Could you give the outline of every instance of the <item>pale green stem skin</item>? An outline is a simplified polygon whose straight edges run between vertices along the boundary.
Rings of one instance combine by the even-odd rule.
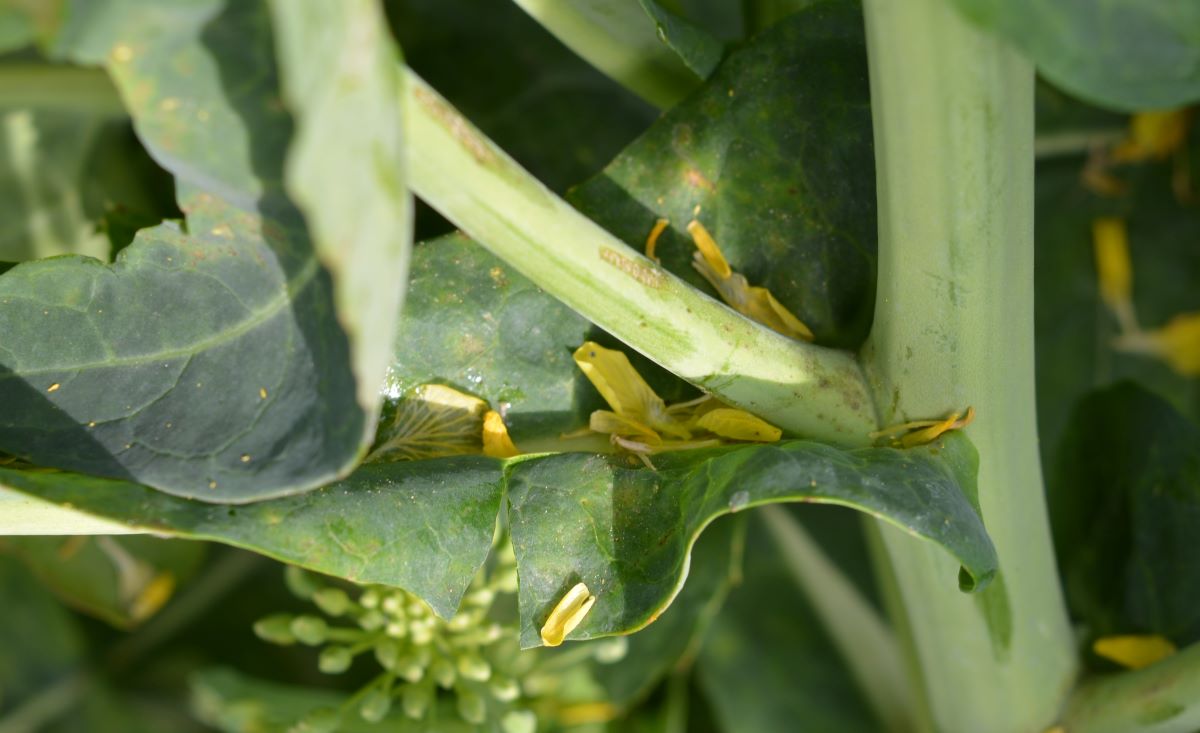
[[[833,562],[829,560],[801,524],[782,506],[763,506],[759,511],[790,572],[806,596],[884,729],[892,733],[901,733],[915,729],[913,701],[903,658],[898,643],[883,619]]]
[[[657,35],[654,22],[636,0],[512,0],[579,56],[610,77],[657,107],[664,109],[672,106],[698,85],[701,81]]]
[[[1080,686],[1068,704],[1062,722],[1065,733],[1194,733],[1200,729],[1200,645],[1193,645],[1145,669],[1126,672],[1090,681]]]
[[[911,640],[935,728],[945,733],[1039,733],[1053,722],[1075,675],[1075,653],[1056,571],[1045,506],[1036,432],[1033,345],[1033,68],[1011,49],[967,24],[946,0],[865,0],[874,122],[879,212],[879,285],[874,327],[862,356],[885,424],[946,415],[973,405],[979,415],[967,432],[980,454],[978,489],[983,518],[999,554],[1001,574],[992,588],[977,596],[960,593],[954,584],[955,563],[944,553],[886,525],[880,528]]]
[[[414,192],[477,241],[556,298],[678,376],[797,435],[845,446],[865,446],[877,422],[866,380],[852,354],[785,338],[707,297],[628,246],[554,195],[486,138],[424,82],[409,71],[405,88],[411,179]]]

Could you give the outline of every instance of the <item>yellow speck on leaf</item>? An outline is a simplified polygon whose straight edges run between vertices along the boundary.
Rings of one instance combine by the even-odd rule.
[[[1160,635],[1119,635],[1099,638],[1093,644],[1093,652],[1099,656],[1132,669],[1142,669],[1175,653],[1176,647],[1171,641]]]
[[[579,625],[595,603],[596,597],[591,595],[585,583],[580,582],[571,588],[556,605],[547,618],[540,631],[541,640],[545,646],[554,647],[561,645],[565,638]]]
[[[268,395],[268,392],[266,388],[261,388],[260,387],[259,392],[260,399],[266,399]]]
[[[47,393],[52,393],[58,391],[61,387],[60,383],[57,382],[50,385],[47,389]]]
[[[239,457],[242,463],[246,463],[250,462],[251,458],[252,457],[248,454],[243,454]]]
[[[128,44],[120,43],[113,47],[110,53],[112,60],[119,63],[125,63],[131,60],[134,54],[132,49]]]

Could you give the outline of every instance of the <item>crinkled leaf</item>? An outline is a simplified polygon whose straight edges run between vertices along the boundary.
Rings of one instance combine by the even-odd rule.
[[[868,512],[942,546],[964,565],[959,580],[964,589],[982,589],[997,571],[996,553],[971,502],[977,457],[966,437],[954,433],[931,445],[906,451],[878,448],[843,451],[807,441],[667,453],[653,457],[657,470],[631,468],[625,457],[578,454],[564,454],[516,463],[509,476],[510,524],[521,576],[522,645],[537,645],[539,628],[562,595],[577,582],[584,582],[598,600],[572,637],[583,639],[636,630],[653,621],[671,602],[686,575],[690,550],[700,531],[716,516],[766,502],[803,501],[840,504]]]
[[[9,551],[22,559],[47,587],[52,590],[68,605],[120,628],[134,627],[153,615],[173,594],[174,589],[190,579],[204,558],[207,547],[204,543],[171,541],[146,536],[117,537],[97,536],[68,537],[0,537],[0,551]]]
[[[364,287],[402,287],[398,272],[389,269],[403,225],[377,226],[371,235],[383,263],[368,284],[339,271],[336,281],[318,264],[305,219],[280,189],[293,124],[282,104],[266,7],[256,3],[197,2],[186,6],[116,1],[76,4],[51,45],[51,54],[93,64],[105,59],[151,154],[177,177],[179,204],[187,214],[186,232],[169,224],[142,232],[111,269],[83,259],[59,259],[16,267],[0,277],[0,399],[13,406],[0,423],[0,447],[37,463],[138,481],[177,494],[212,501],[245,501],[309,489],[349,470],[370,435],[377,385],[354,380],[381,371],[361,359],[391,335],[395,308],[368,327],[361,302],[347,312],[340,293]],[[393,120],[362,120],[373,136],[342,136],[326,143],[338,149],[347,137],[357,140],[344,154],[361,162],[361,176],[370,181],[395,153]],[[391,52],[385,42],[364,43],[343,34],[338,39],[368,61]],[[388,200],[404,195],[396,185],[376,193]],[[299,146],[298,161],[313,161],[310,143]],[[336,218],[318,231],[344,234]],[[307,108],[300,115],[303,130],[313,117]],[[289,188],[297,188],[295,171],[289,171]]]
[[[348,478],[305,494],[237,506],[198,503],[120,481],[58,472],[20,471],[0,468],[0,483],[37,497],[153,533],[184,538],[211,540],[249,549],[300,566],[363,583],[380,583],[402,587],[421,596],[444,618],[453,614],[472,577],[487,556],[502,495],[500,461],[476,456],[425,461],[365,465]]]
[[[1029,56],[1048,79],[1076,95],[1109,106],[1129,110],[1175,107],[1200,99],[1200,4],[1169,0],[955,0],[960,10],[974,22],[1005,37]]]
[[[815,333],[818,343],[854,348],[865,338],[873,310],[876,237],[872,133],[861,10],[855,2],[828,2],[792,15],[729,56],[701,89],[667,113],[600,174],[571,193],[573,204],[634,247],[641,248],[657,217],[672,222],[659,241],[658,252],[665,266],[700,287],[710,288],[691,266],[693,247],[685,228],[700,206],[699,220],[711,231],[735,271],[744,274],[752,285],[764,286]]]
[[[752,524],[747,541],[744,582],[734,590],[714,622],[695,666],[700,685],[723,729],[740,733],[770,733],[796,729],[800,720],[805,731],[832,733],[866,732],[879,730],[846,667],[821,629],[821,624],[761,525]]]
[[[1126,382],[1085,397],[1072,416],[1057,457],[1050,499],[1057,552],[1071,609],[1094,635],[1154,633],[1168,636],[1181,646],[1200,640],[1200,556],[1196,551],[1196,539],[1200,534],[1200,430],[1155,395]]]
[[[1200,249],[1194,245],[1200,238],[1200,219],[1193,204],[1179,203],[1171,191],[1172,165],[1169,161],[1115,169],[1112,173],[1130,187],[1127,196],[1103,198],[1086,189],[1079,178],[1085,162],[1081,156],[1041,161],[1037,167],[1036,204],[1037,245],[1035,252],[1037,392],[1039,429],[1046,465],[1054,463],[1050,451],[1057,447],[1073,406],[1090,390],[1130,378],[1170,401],[1175,408],[1193,420],[1200,420],[1200,380],[1179,375],[1158,359],[1115,351],[1110,342],[1118,335],[1118,325],[1099,297],[1092,236],[1092,220],[1105,216],[1126,217],[1134,275],[1133,296],[1139,320],[1145,328],[1158,328],[1178,313],[1200,310]]]
[[[724,51],[723,44],[703,29],[674,14],[654,0],[638,0],[644,10],[653,21],[659,38],[678,55],[685,65],[701,79],[707,78],[719,64]]]

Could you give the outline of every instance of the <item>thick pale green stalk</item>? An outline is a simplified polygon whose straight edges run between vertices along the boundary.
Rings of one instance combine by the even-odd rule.
[[[1075,674],[1075,655],[1056,572],[1045,507],[1036,436],[1033,343],[1033,69],[1012,50],[967,24],[945,0],[869,0],[865,1],[876,148],[880,227],[879,291],[873,332],[862,355],[885,423],[942,416],[973,404],[979,415],[967,432],[980,452],[979,497],[984,521],[1000,554],[1001,578],[979,597],[962,594],[953,586],[954,563],[935,549],[884,525],[880,530],[897,586],[934,724],[944,733],[1039,733],[1054,720]]]
[[[512,0],[579,56],[613,79],[659,108],[669,108],[700,83],[700,78],[690,71],[679,57],[656,34],[655,25],[637,0]]]
[[[1081,685],[1072,698],[1063,717],[1063,723],[1066,733],[1194,733],[1200,729],[1200,645],[1194,645],[1147,668],[1105,677]]]
[[[406,127],[409,137],[411,183],[416,194],[502,259],[552,295],[673,373],[794,433],[842,445],[865,445],[875,425],[874,410],[863,374],[851,354],[794,341],[758,325],[704,295],[621,242],[545,188],[478,131],[431,88],[410,72],[407,80]]]
[[[86,111],[91,114],[123,118],[128,114],[121,99],[107,74],[101,70],[72,67],[29,64],[29,65],[0,65],[0,108],[34,108],[44,110]]]
[[[895,733],[914,730],[914,711],[903,657],[895,637],[876,611],[809,535],[802,525],[781,506],[763,506],[759,511],[785,563],[808,599],[826,631],[834,643],[867,701],[885,730]]]

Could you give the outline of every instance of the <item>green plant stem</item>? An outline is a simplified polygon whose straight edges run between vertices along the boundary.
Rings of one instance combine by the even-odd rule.
[[[942,416],[973,404],[979,416],[967,432],[979,451],[978,497],[984,521],[999,553],[1001,574],[992,587],[977,596],[961,594],[954,585],[954,565],[945,554],[886,525],[879,528],[899,596],[935,728],[946,733],[1036,733],[1053,722],[1075,674],[1075,654],[1056,572],[1045,506],[1036,432],[1033,348],[1033,69],[1006,45],[966,24],[947,0],[866,0],[865,7],[876,145],[879,212],[879,286],[874,326],[862,356],[885,424]]]
[[[763,506],[759,511],[787,567],[802,589],[884,729],[895,733],[914,730],[914,715],[904,661],[898,643],[881,617],[833,562],[829,560],[801,524],[783,506]]]
[[[747,319],[706,296],[629,247],[553,194],[485,137],[423,81],[409,71],[405,85],[410,177],[415,193],[484,246],[549,293],[673,373],[796,434],[846,446],[866,445],[877,421],[865,378],[852,354],[788,339]]]
[[[1088,681],[1077,689],[1067,707],[1061,723],[1067,733],[1194,733],[1200,729],[1200,645],[1193,645],[1149,667]]]
[[[671,107],[699,84],[701,79],[688,69],[681,59],[657,36],[654,22],[636,0],[512,0],[579,56],[610,77],[662,110]]]

